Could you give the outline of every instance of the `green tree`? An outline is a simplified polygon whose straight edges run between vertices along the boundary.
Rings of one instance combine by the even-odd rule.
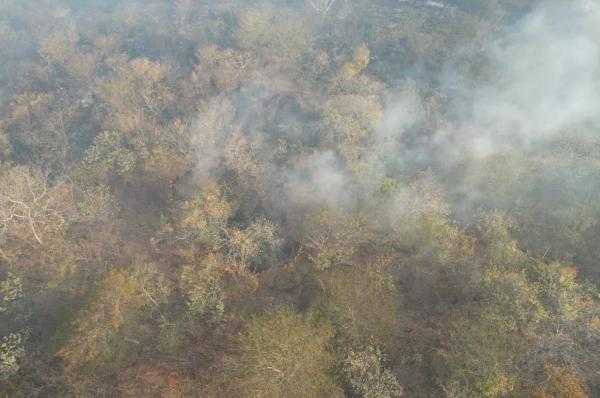
[[[304,244],[310,249],[309,258],[318,269],[324,269],[343,264],[352,264],[359,249],[364,245],[368,244],[373,236],[364,217],[359,214],[348,214],[339,210],[324,210],[308,216]]]
[[[370,270],[363,270],[358,267],[345,267],[329,270],[320,276],[323,285],[324,295],[321,308],[327,318],[335,327],[340,341],[355,344],[367,344],[371,342],[389,348],[394,342],[400,327],[400,298],[392,279],[385,274]]]
[[[335,144],[339,152],[348,162],[354,170],[359,170],[359,164],[364,151],[367,150],[368,140],[379,124],[382,116],[382,108],[376,98],[370,96],[348,95],[340,95],[333,98],[324,109],[323,118],[323,124],[331,133],[330,141]]]
[[[0,341],[0,382],[5,381],[19,370],[19,361],[26,355],[23,347],[22,336],[18,333],[12,333],[7,336],[4,336]]]
[[[216,248],[221,247],[226,236],[227,232],[228,222],[233,213],[233,207],[217,183],[211,180],[207,180],[195,197],[182,203],[178,213],[174,231],[176,239],[187,241],[193,240],[197,240],[201,243]]]
[[[136,160],[136,156],[133,151],[126,147],[123,137],[118,132],[112,131],[106,131],[100,133],[94,140],[93,145],[87,150],[83,159],[83,165],[87,173],[97,176],[102,180],[106,180],[109,177],[126,175],[132,171],[135,166]]]
[[[14,332],[16,315],[15,314],[18,309],[17,305],[23,296],[23,288],[21,278],[13,272],[8,272],[5,279],[0,282],[0,321],[4,323],[0,328],[0,333],[5,334],[0,341],[0,389],[2,385],[2,382],[7,380],[12,376],[16,374],[20,368],[20,361],[24,358],[25,354],[24,343],[21,331]],[[14,331],[8,332],[11,328]]]
[[[343,371],[344,378],[348,384],[354,396],[362,398],[395,398],[403,396],[403,389],[392,372],[383,366],[383,355],[379,349],[373,346],[369,346],[364,350],[360,351],[350,350],[345,359],[343,365]]]
[[[115,215],[118,210],[118,205],[115,196],[110,192],[110,188],[104,184],[99,184],[86,187],[81,191],[81,199],[77,205],[77,214],[78,220],[89,223],[98,223],[108,221],[111,217]]]
[[[6,278],[0,282],[0,314],[7,311],[21,298],[23,293],[23,289],[21,277],[12,272],[9,272]]]
[[[302,316],[288,310],[275,311],[254,318],[248,322],[246,330],[240,338],[239,355],[235,360],[236,372],[233,381],[234,387],[233,396],[276,398],[284,396],[292,398],[309,398],[341,396],[341,391],[334,383],[330,373],[334,364],[334,358],[328,351],[328,345],[332,335],[332,329],[325,324],[318,324],[308,315]]]
[[[198,266],[185,266],[181,272],[180,287],[186,298],[186,302],[188,313],[192,316],[206,317],[211,321],[217,322],[221,320],[224,314],[225,308],[225,301],[221,274],[223,270],[222,260],[212,253]]]
[[[311,22],[303,16],[290,9],[283,7],[274,8],[267,6],[249,8],[243,11],[238,18],[238,26],[235,35],[238,44],[241,48],[250,50],[261,55],[265,58],[274,60],[280,63],[294,65],[303,51],[310,45],[313,39]]]

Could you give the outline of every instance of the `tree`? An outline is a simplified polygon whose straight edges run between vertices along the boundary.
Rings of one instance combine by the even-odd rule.
[[[235,360],[235,375],[233,396],[275,398],[284,396],[292,398],[312,398],[341,396],[339,387],[335,385],[330,375],[335,358],[328,352],[327,346],[332,336],[332,329],[325,324],[316,323],[310,316],[299,315],[289,310],[281,310],[276,312],[270,312],[254,318],[248,322],[246,330],[240,338],[238,356]]]
[[[576,374],[566,368],[557,366],[548,362],[544,367],[547,378],[545,385],[536,387],[533,393],[533,398],[590,398],[586,391],[586,387]]]
[[[110,192],[110,188],[104,184],[100,184],[82,188],[81,199],[77,205],[77,219],[83,222],[92,224],[106,222],[118,212],[118,204],[114,195]]]
[[[512,393],[517,394],[535,389],[539,397],[554,396],[541,394],[561,394],[551,387],[535,386],[535,381],[545,366],[549,378],[564,376],[565,389],[569,384],[574,391],[585,391],[574,387],[576,378],[569,376],[572,372],[583,377],[583,382],[597,383],[598,377],[594,370],[599,357],[597,347],[600,341],[600,331],[594,331],[593,327],[599,307],[595,289],[577,284],[575,268],[533,259],[519,249],[508,233],[506,224],[500,216],[496,215],[489,218],[484,227],[487,253],[483,270],[474,275],[475,279],[470,294],[479,299],[460,310],[468,316],[455,315],[461,322],[455,325],[457,332],[450,344],[451,352],[443,355],[449,373],[448,383],[443,386],[449,395],[494,397]],[[565,364],[568,370],[561,371],[548,367],[548,363]]]
[[[373,343],[388,349],[394,344],[400,328],[400,298],[392,279],[384,273],[373,270],[365,270],[365,265],[360,266],[337,268],[325,271],[320,277],[323,289],[323,296],[320,308],[326,318],[332,323],[336,330],[336,337],[341,345],[349,344],[358,345]]]
[[[192,79],[207,88],[215,88],[218,93],[225,91],[230,91],[238,87],[241,80],[248,75],[247,69],[250,63],[250,57],[245,53],[228,48],[222,49],[213,44],[200,47],[197,52],[197,57],[199,62],[194,68]]]
[[[526,349],[524,338],[506,326],[502,320],[496,319],[494,315],[484,316],[470,313],[467,319],[462,319],[460,324],[456,326],[460,331],[450,344],[451,352],[440,351],[440,360],[445,366],[445,374],[442,383],[442,387],[448,397],[487,397],[492,398],[514,393],[517,388],[519,375],[514,372],[514,353]]]
[[[12,331],[7,334],[7,328],[3,326],[0,329],[0,334],[5,334],[0,340],[0,387],[2,382],[7,380],[19,371],[21,361],[25,355],[24,342],[23,340],[22,331]],[[16,310],[16,305],[22,297],[23,291],[21,278],[16,274],[9,272],[4,280],[0,281],[0,318],[9,329],[14,329],[14,325],[11,324]],[[9,314],[7,319],[4,315]]]
[[[100,93],[109,109],[110,116],[103,125],[106,129],[118,131],[127,147],[135,151],[136,157],[143,168],[155,176],[167,176],[173,179],[174,170],[178,170],[185,161],[188,140],[186,124],[179,116],[174,90],[178,89],[183,96],[184,87],[175,88],[167,82],[169,75],[172,71],[170,65],[142,57],[131,60],[120,56],[110,59],[111,76],[101,82]]]
[[[265,219],[260,219],[250,224],[247,228],[241,229],[235,228],[227,232],[226,248],[228,261],[239,270],[249,268],[255,271],[261,271],[267,269],[274,258],[281,242],[277,235],[277,230],[275,224]]]
[[[185,241],[196,240],[203,244],[217,248],[222,245],[227,233],[228,222],[233,212],[233,207],[216,182],[211,180],[207,180],[195,197],[183,203],[178,213],[174,232],[176,239]]]
[[[42,40],[38,49],[38,52],[45,62],[49,63],[54,63],[60,65],[65,65],[72,59],[76,52],[77,41],[79,40],[78,32],[76,31],[76,27],[73,21],[68,21],[71,23],[64,23],[49,35]]]
[[[138,367],[127,369],[119,375],[119,384],[118,388],[119,396],[125,398],[137,398],[141,397],[152,398],[171,398],[194,397],[199,396],[194,386],[192,381],[186,378],[175,369],[171,369],[164,367],[143,365]]]
[[[324,22],[330,10],[337,0],[307,0],[312,9],[320,15],[320,20],[322,24]]]
[[[0,282],[0,314],[4,313],[13,307],[16,302],[20,299],[23,293],[22,281],[19,276],[9,271],[6,278]]]
[[[387,232],[383,239],[388,241],[397,251],[408,253],[417,253],[424,256],[434,264],[449,264],[465,259],[471,259],[475,251],[474,239],[460,230],[457,224],[450,217],[451,207],[443,198],[441,187],[431,182],[427,175],[423,178],[403,184],[391,184],[384,188],[387,201],[374,204],[377,208],[374,213],[378,215],[377,225]]]
[[[19,361],[24,357],[25,353],[23,346],[22,338],[19,333],[14,333],[4,336],[0,341],[0,382],[7,380],[11,376],[15,374],[19,369]]]
[[[11,107],[12,112],[7,120],[5,131],[8,135],[13,146],[18,146],[20,150],[12,153],[20,159],[29,159],[31,164],[43,169],[51,169],[62,171],[67,164],[70,146],[67,132],[73,109],[67,99],[63,97],[63,93],[26,91],[16,96]]]
[[[313,39],[310,22],[301,15],[290,9],[282,7],[276,9],[266,6],[248,8],[241,13],[238,20],[238,26],[235,35],[238,44],[241,48],[250,50],[268,60],[272,60],[283,65],[294,65],[303,51],[309,46]]]
[[[343,365],[343,371],[344,378],[348,384],[354,396],[364,398],[397,398],[403,396],[403,389],[392,372],[390,370],[383,367],[383,355],[379,349],[373,346],[369,346],[364,350],[360,351],[350,350],[345,359]]]
[[[342,211],[330,210],[325,210],[314,214],[308,218],[306,229],[306,240],[304,244],[310,249],[309,258],[318,269],[325,269],[342,264],[352,264],[355,256],[361,246],[367,244],[372,236],[366,221],[361,215],[355,214],[347,214]]]
[[[12,236],[27,237],[19,232],[24,229],[28,231],[38,244],[43,244],[43,231],[61,227],[64,221],[61,209],[68,203],[60,203],[58,194],[60,190],[60,186],[49,187],[47,181],[47,174],[21,166],[12,167],[0,164],[0,237]]]
[[[74,330],[57,354],[64,362],[68,370],[75,370],[86,366],[96,367],[119,358],[126,356],[128,347],[139,345],[141,336],[131,333],[132,329],[128,330],[124,327],[131,325],[136,332],[136,317],[141,316],[141,320],[156,312],[168,299],[171,291],[171,285],[157,269],[154,264],[135,266],[127,270],[113,270],[108,273],[101,282],[96,295],[90,302],[89,306],[81,311],[74,323]],[[118,335],[124,331],[125,335]]]
[[[12,154],[12,146],[9,139],[8,135],[1,130],[0,131],[0,162],[7,162],[11,156]],[[2,125],[1,120],[0,122],[0,130]]]
[[[353,53],[352,61],[344,64],[343,68],[343,72],[346,77],[351,78],[356,76],[362,72],[368,65],[370,61],[370,53],[369,49],[365,44],[355,49]]]
[[[330,141],[335,144],[340,154],[346,159],[353,170],[358,171],[362,155],[367,148],[368,139],[378,126],[382,116],[382,109],[377,99],[371,96],[349,95],[340,95],[333,98],[325,107],[323,113],[323,124],[331,133]]]
[[[184,266],[181,273],[180,284],[180,288],[186,298],[186,302],[188,313],[194,317],[198,316],[207,318],[210,322],[218,322],[222,319],[225,309],[225,301],[221,274],[223,271],[222,260],[212,253],[198,266]]]
[[[81,177],[93,179],[89,182],[84,179],[83,183],[86,184],[94,183],[94,179],[100,180],[97,182],[106,182],[109,177],[126,175],[132,171],[136,163],[136,156],[134,152],[127,147],[122,136],[118,132],[112,131],[104,131],[96,136],[92,145],[86,152],[82,161],[85,174]]]
[[[254,183],[262,177],[264,173],[262,166],[257,159],[259,151],[260,143],[245,135],[240,127],[235,127],[228,139],[223,151],[223,156],[226,165],[237,173],[244,184],[250,184]]]

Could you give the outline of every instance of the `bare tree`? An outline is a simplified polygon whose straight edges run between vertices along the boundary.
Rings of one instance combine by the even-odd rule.
[[[321,23],[323,23],[332,7],[336,2],[338,0],[307,0],[310,5],[321,17]]]
[[[0,238],[4,238],[11,228],[17,228],[24,225],[40,245],[43,241],[38,226],[45,224],[55,218],[60,218],[55,202],[51,197],[52,190],[48,187],[46,175],[40,172],[30,172],[26,167],[14,167],[0,170]]]

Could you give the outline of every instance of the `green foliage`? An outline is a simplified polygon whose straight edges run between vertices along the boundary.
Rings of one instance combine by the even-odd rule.
[[[19,361],[26,355],[23,347],[21,334],[13,333],[2,338],[0,345],[0,381],[4,381],[19,371]]]
[[[196,239],[202,243],[212,246],[219,246],[224,236],[226,227],[233,210],[231,205],[227,199],[223,194],[220,187],[214,181],[208,181],[201,191],[192,199],[183,203],[182,206],[180,219],[176,233],[181,236],[181,239]]]
[[[81,220],[85,222],[99,222],[108,220],[110,216],[115,214],[119,208],[115,196],[111,193],[110,189],[107,185],[101,184],[86,188],[83,192],[83,199],[77,204],[78,215]]]
[[[276,9],[268,6],[247,8],[241,14],[238,21],[238,28],[235,34],[238,45],[242,48],[262,53],[267,57],[272,57],[285,62],[293,62],[298,59],[302,51],[308,47],[313,39],[310,24],[303,16],[291,10],[280,7]]]
[[[388,238],[395,248],[410,252],[418,252],[431,261],[444,264],[451,264],[472,255],[474,250],[472,239],[460,231],[457,224],[451,220],[450,215],[451,210],[449,204],[443,199],[440,187],[425,179],[395,187],[389,185],[387,195],[391,197],[378,212],[383,219],[378,220],[380,225],[386,225],[391,230],[391,234]]]
[[[529,261],[528,256],[517,247],[517,242],[512,238],[510,230],[512,222],[501,214],[496,212],[486,216],[483,223],[485,227],[484,233],[487,241],[487,256],[490,263],[508,270],[522,269]]]
[[[390,277],[373,271],[365,271],[354,268],[341,268],[330,271],[323,275],[324,295],[322,307],[325,317],[331,321],[335,327],[341,340],[361,344],[372,342],[382,346],[388,347],[393,343],[400,326],[400,298]]]
[[[594,55],[593,28],[599,12],[590,0],[569,0],[556,7],[531,0],[386,1],[382,0],[246,1],[156,0],[98,1],[0,1],[0,282],[0,395],[8,397],[352,397],[479,398],[583,398],[600,396],[600,266],[600,147],[593,99],[597,97],[597,75],[579,58],[546,54],[531,62],[533,47],[578,51]],[[533,77],[528,64],[536,64],[559,88],[539,99],[545,81]]]
[[[398,182],[394,179],[390,177],[382,177],[378,182],[373,194],[373,195],[377,202],[384,204],[393,198],[393,195],[399,190]]]
[[[358,170],[359,162],[363,153],[367,148],[367,140],[376,129],[382,116],[382,111],[381,106],[375,98],[356,95],[340,95],[332,99],[329,104],[325,107],[323,115],[323,124],[332,133],[331,140],[336,146],[341,155],[345,157],[348,162],[354,170]]]
[[[365,398],[396,398],[403,396],[403,389],[392,372],[383,366],[384,359],[383,355],[379,349],[373,346],[368,346],[365,350],[361,351],[350,350],[344,361],[343,370],[344,377],[355,396]]]
[[[234,381],[237,389],[232,392],[234,396],[275,398],[284,396],[292,398],[334,397],[341,396],[340,390],[334,383],[330,375],[334,363],[333,357],[328,351],[327,347],[332,336],[331,328],[324,324],[318,324],[309,316],[302,316],[288,310],[281,310],[256,317],[249,321],[239,344],[239,355],[235,360],[237,370]]]
[[[458,341],[453,341],[453,352],[444,358],[449,374],[443,387],[447,392],[449,396],[472,397],[495,397],[507,395],[514,391],[516,382],[516,375],[512,375],[512,353],[521,347],[515,340],[514,336],[508,333],[501,322],[496,319],[481,318],[476,320],[472,319],[466,325],[461,325],[462,332]]]
[[[223,286],[221,279],[222,265],[219,258],[211,254],[198,266],[185,266],[182,271],[180,281],[180,287],[186,298],[187,311],[192,316],[206,317],[211,321],[217,322],[221,320],[225,312],[225,308]]]
[[[501,153],[482,159],[473,165],[467,176],[467,180],[473,185],[470,189],[480,191],[487,199],[484,205],[487,209],[494,208],[509,214],[512,220],[512,232],[522,245],[537,256],[546,256],[564,261],[572,261],[575,255],[582,255],[589,251],[586,247],[587,236],[594,233],[600,219],[600,211],[597,198],[600,193],[595,182],[598,169],[598,161],[595,152],[596,143],[592,141],[586,144],[573,142],[569,137],[548,144],[546,151],[530,155]],[[540,192],[545,192],[544,198],[540,198]]]
[[[125,146],[123,138],[118,132],[112,131],[106,131],[101,133],[94,139],[94,143],[86,152],[83,160],[83,164],[86,169],[102,177],[126,175],[132,171],[135,166],[136,160],[136,155]]]
[[[485,309],[489,317],[497,318],[498,326],[507,332],[507,333],[518,329],[523,330],[539,322],[547,317],[546,310],[540,302],[535,287],[530,285],[530,282],[524,273],[510,272],[503,269],[499,269],[489,268],[483,277],[481,288],[487,299],[493,304]]]
[[[593,325],[598,308],[596,293],[584,288],[576,282],[576,270],[571,267],[565,267],[558,263],[547,263],[533,259],[519,249],[511,238],[504,219],[496,214],[489,217],[485,228],[488,253],[486,268],[474,284],[481,302],[478,306],[471,306],[467,316],[457,327],[460,331],[452,345],[452,353],[445,356],[450,381],[444,387],[451,396],[487,396],[492,397],[518,393],[523,388],[532,388],[531,382],[548,359],[558,362],[578,363],[580,373],[587,374],[594,371],[586,365],[595,355],[574,347],[590,347],[598,343],[598,337],[592,333],[587,325]],[[529,356],[531,351],[536,352],[537,356]]]
[[[9,272],[6,278],[0,282],[0,314],[8,310],[22,297],[23,291],[21,278],[16,274],[12,272]]]
[[[9,138],[6,133],[2,132],[2,130],[0,130],[0,161],[5,162],[7,162],[11,156],[12,152],[12,146],[10,142]],[[0,125],[1,127],[1,122]]]
[[[328,210],[324,210],[312,215],[308,220],[305,245],[311,250],[309,258],[318,269],[326,269],[336,265],[352,263],[355,255],[361,246],[367,243],[372,236],[368,228],[366,221],[362,216],[354,214],[346,214],[342,211]]]

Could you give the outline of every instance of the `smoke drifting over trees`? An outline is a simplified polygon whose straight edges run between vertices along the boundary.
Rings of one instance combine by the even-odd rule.
[[[265,1],[157,0],[143,1],[7,0],[0,2],[0,397],[517,397],[560,398],[600,396],[600,248],[600,7],[591,1],[489,0]]]

